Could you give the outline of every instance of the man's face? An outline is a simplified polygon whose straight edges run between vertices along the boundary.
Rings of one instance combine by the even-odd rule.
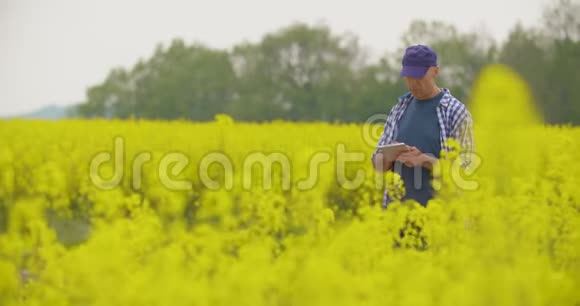
[[[437,76],[439,69],[438,67],[430,67],[426,74],[421,78],[403,77],[407,87],[412,94],[419,97],[427,95],[432,92],[435,77]]]

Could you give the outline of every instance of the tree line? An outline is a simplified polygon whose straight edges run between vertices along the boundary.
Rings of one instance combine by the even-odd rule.
[[[307,121],[362,122],[371,114],[386,112],[407,89],[399,75],[401,58],[406,46],[419,43],[430,45],[438,52],[441,69],[439,80],[440,86],[449,88],[454,95],[465,103],[469,102],[470,88],[482,67],[491,63],[502,63],[510,66],[530,84],[538,107],[543,113],[547,123],[580,123],[580,4],[569,0],[558,0],[545,8],[542,20],[536,27],[526,27],[516,23],[505,42],[499,43],[484,32],[463,32],[452,25],[437,21],[413,21],[401,37],[401,46],[393,52],[386,52],[378,60],[369,58],[367,51],[353,34],[335,34],[325,25],[294,24],[266,35],[257,43],[241,43],[228,50],[212,49],[200,43],[187,44],[182,39],[175,39],[167,46],[159,44],[151,58],[139,60],[132,68],[114,68],[102,83],[90,87],[87,91],[86,99],[75,108],[76,115],[86,117],[209,120],[219,113],[230,114],[235,120],[260,121],[279,119]]]

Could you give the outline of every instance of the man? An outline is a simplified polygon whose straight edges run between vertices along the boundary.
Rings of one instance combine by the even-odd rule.
[[[412,199],[425,206],[434,195],[434,191],[431,185],[431,170],[439,158],[441,149],[448,150],[447,139],[452,138],[459,142],[462,148],[462,166],[468,166],[470,162],[469,155],[474,152],[473,127],[471,115],[463,103],[453,97],[448,89],[438,87],[435,82],[439,69],[436,52],[428,46],[421,45],[407,47],[402,62],[402,70],[400,74],[404,79],[409,92],[399,98],[398,102],[389,112],[382,136],[378,142],[378,146],[393,143],[404,143],[408,146],[406,152],[390,158],[375,150],[371,158],[374,168],[380,171],[387,171],[393,169],[401,176],[405,186],[406,193],[403,199]],[[390,201],[387,192],[385,191],[383,205],[385,208]]]

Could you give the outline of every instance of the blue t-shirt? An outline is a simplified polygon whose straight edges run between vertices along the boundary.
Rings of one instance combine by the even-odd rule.
[[[432,98],[424,100],[420,100],[413,98],[405,111],[398,124],[398,134],[396,137],[396,141],[404,143],[408,145],[417,147],[423,153],[439,158],[441,149],[440,136],[440,127],[438,122],[437,107],[445,92],[441,91],[440,93]],[[413,199],[425,206],[429,200],[433,197],[434,191],[431,185],[432,176],[430,170],[420,166],[416,167],[408,167],[399,162],[394,162],[394,170],[401,175],[406,189],[406,196],[402,199]]]

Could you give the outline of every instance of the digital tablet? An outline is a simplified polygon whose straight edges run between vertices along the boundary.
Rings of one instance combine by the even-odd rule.
[[[393,160],[399,154],[408,151],[408,147],[409,148],[406,144],[402,143],[395,143],[393,144],[389,144],[381,146],[378,147],[379,152],[383,154],[383,156],[390,160]]]

